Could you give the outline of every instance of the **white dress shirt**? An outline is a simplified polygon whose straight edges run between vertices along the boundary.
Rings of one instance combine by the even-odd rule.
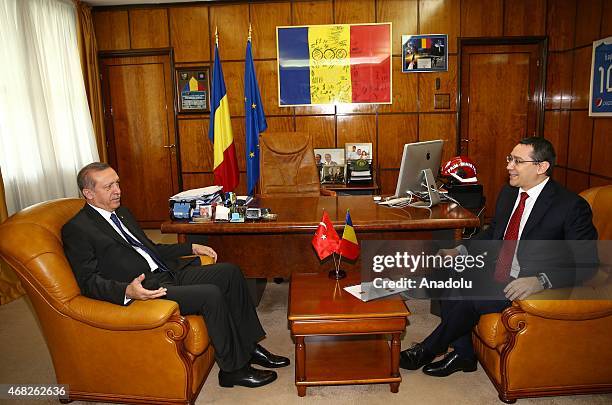
[[[519,241],[517,244],[517,250],[521,238],[522,232],[537,199],[545,186],[549,180],[548,176],[542,182],[528,190],[524,190],[523,188],[519,188],[519,192],[513,208],[512,213],[516,210],[520,200],[521,193],[526,192],[529,196],[525,201],[525,205],[519,226],[518,237]],[[511,267],[510,276],[514,278],[518,278],[520,272],[520,268],[515,250]],[[504,232],[504,236],[510,222],[509,220]]]
[[[526,192],[529,196],[525,201],[525,205],[519,226],[517,249],[520,242],[521,236],[525,225],[528,220],[535,203],[549,179],[547,176],[542,182],[528,190],[520,188],[512,211],[513,214],[520,201],[521,192]],[[510,276],[516,279],[519,275],[520,271],[520,267],[515,250],[511,267]],[[467,255],[468,253],[467,249],[463,244],[456,247],[460,255]],[[541,273],[545,278],[549,285],[551,285],[549,278],[545,273]],[[510,222],[509,220],[504,231],[504,235]],[[510,218],[513,217],[511,213]]]
[[[111,219],[111,215],[114,213],[89,204],[90,206],[102,215],[102,216],[122,238],[127,241],[127,240],[122,233]],[[130,244],[148,263],[151,271],[155,270],[159,267],[153,260],[147,252],[142,249],[138,247],[133,246]],[[134,236],[127,228],[126,226],[122,224],[121,219],[117,216],[119,219],[119,221],[122,225],[124,231],[133,238],[138,241],[140,240]]]
[[[131,246],[146,260],[149,265],[151,271],[157,270],[158,266],[153,260],[148,253],[138,247],[131,245],[123,235],[122,233],[111,219],[111,215],[115,212],[110,212],[101,208],[88,204],[99,213],[126,242]],[[124,231],[134,239],[139,241],[139,239],[134,236],[122,223],[118,216],[119,221],[122,225]],[[131,301],[131,299],[124,295],[124,305]]]

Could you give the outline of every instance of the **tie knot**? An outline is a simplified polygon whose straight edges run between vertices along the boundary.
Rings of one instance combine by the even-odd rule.
[[[521,203],[524,203],[525,202],[528,197],[529,199],[529,194],[526,192],[521,192],[521,197],[520,195],[521,201],[520,199]]]

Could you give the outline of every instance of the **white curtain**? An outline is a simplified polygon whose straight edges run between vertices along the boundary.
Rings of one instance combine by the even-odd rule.
[[[0,161],[9,215],[29,205],[54,198],[79,196],[75,178],[79,169],[86,164],[99,159],[86,97],[77,42],[77,21],[75,5],[71,2],[59,0],[0,0],[0,103]]]

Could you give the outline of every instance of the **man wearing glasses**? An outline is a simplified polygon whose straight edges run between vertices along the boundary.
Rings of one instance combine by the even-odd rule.
[[[587,202],[579,196],[563,187],[550,178],[556,157],[553,145],[542,137],[530,137],[520,141],[506,158],[509,184],[504,186],[497,199],[495,215],[490,227],[482,231],[473,238],[477,240],[504,240],[504,244],[497,257],[493,277],[498,285],[502,286],[505,299],[491,300],[441,300],[441,323],[426,339],[401,353],[400,367],[410,370],[422,368],[424,373],[431,376],[444,377],[458,371],[469,372],[477,371],[477,362],[471,340],[471,331],[478,322],[481,315],[503,311],[516,299],[524,299],[547,288],[562,288],[580,283],[591,276],[590,268],[586,271],[543,271],[542,266],[529,266],[530,255],[518,253],[517,245],[521,240],[543,241],[569,240],[573,241],[597,239],[597,232],[592,223],[592,212]],[[468,253],[463,245],[453,249],[442,250],[439,254],[455,256]],[[596,262],[596,250],[587,250],[588,260]],[[436,356],[447,352],[450,345],[454,348],[439,361],[433,362]],[[567,252],[554,252],[560,260],[564,260]]]

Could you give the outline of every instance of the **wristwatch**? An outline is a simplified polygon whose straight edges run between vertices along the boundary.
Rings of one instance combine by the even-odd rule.
[[[544,289],[550,289],[552,286],[548,278],[545,273],[539,273],[537,276],[538,280]]]

